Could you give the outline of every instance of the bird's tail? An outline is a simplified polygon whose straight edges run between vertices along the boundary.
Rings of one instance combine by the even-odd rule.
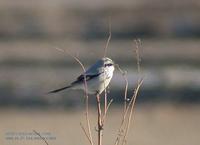
[[[49,92],[48,93],[48,94],[55,93],[59,92],[71,87],[71,85],[64,87],[59,89],[53,90]]]

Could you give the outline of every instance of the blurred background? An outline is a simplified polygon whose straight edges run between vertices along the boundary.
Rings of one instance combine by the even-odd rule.
[[[66,91],[53,95],[46,95],[48,91],[67,85],[83,72],[75,60],[65,53],[60,52],[55,48],[60,48],[79,58],[83,63],[87,67],[103,56],[108,36],[110,19],[112,27],[112,38],[108,48],[107,56],[113,59],[124,70],[128,72],[129,87],[128,96],[130,98],[138,78],[134,39],[141,38],[142,44],[140,49],[141,61],[141,74],[145,76],[144,82],[137,100],[134,124],[130,131],[128,143],[144,145],[179,145],[199,145],[200,128],[199,124],[200,120],[200,51],[200,2],[196,0],[127,0],[121,1],[73,0],[36,0],[32,1],[22,0],[15,1],[9,0],[0,0],[0,117],[0,144],[44,144],[40,140],[18,139],[20,133],[30,133],[33,129],[43,132],[50,132],[57,139],[49,139],[49,144],[88,144],[81,130],[79,123],[84,120],[84,94],[80,91]],[[108,90],[108,98],[113,100],[105,131],[105,143],[113,145],[122,113],[124,88],[125,82],[117,69]],[[96,118],[95,98],[90,95],[91,119],[94,127]],[[15,133],[15,139],[8,139],[8,133]]]

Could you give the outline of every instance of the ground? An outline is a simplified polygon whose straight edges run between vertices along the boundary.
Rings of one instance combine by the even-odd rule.
[[[199,136],[200,132],[200,128],[199,124],[200,120],[200,108],[197,106],[178,106],[166,104],[162,104],[158,105],[154,104],[152,105],[138,105],[134,113],[134,120],[131,125],[130,132],[128,138],[128,144],[137,145],[186,145],[190,144],[195,145],[199,145],[200,141]],[[52,139],[48,140],[49,144],[52,145],[71,144],[72,145],[86,145],[89,143],[85,137],[83,132],[80,127],[80,122],[84,123],[84,112],[79,110],[74,111],[70,110],[35,110],[23,110],[13,109],[7,110],[1,109],[0,114],[1,117],[0,122],[1,122],[0,127],[0,144],[5,145],[37,145],[42,145],[45,143],[37,139],[32,139],[28,138],[24,139],[7,139],[9,133],[14,132],[18,136],[23,133],[25,134],[32,133],[33,130],[44,133],[48,133],[48,137],[52,136]],[[104,127],[104,143],[110,145],[114,145],[115,138],[120,121],[121,114],[121,110],[117,106],[115,107],[113,106],[108,114],[108,118]],[[96,120],[95,108],[91,108],[90,114],[92,125],[92,130],[94,134],[97,134],[95,130]]]

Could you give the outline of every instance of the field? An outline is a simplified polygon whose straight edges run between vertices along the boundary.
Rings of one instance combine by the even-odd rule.
[[[199,134],[200,136],[200,124],[199,126],[200,118],[200,110],[199,106],[174,106],[167,104],[162,104],[158,105],[155,104],[151,105],[138,105],[135,111],[134,122],[133,120],[132,125],[128,139],[128,145],[189,145],[187,144],[196,145],[200,144]],[[15,135],[9,135],[12,136],[20,136],[19,134],[26,134],[21,136],[26,137],[34,130],[35,130],[41,133],[47,132],[49,136],[54,137],[48,140],[50,145],[84,145],[88,144],[87,140],[84,135],[80,127],[80,122],[84,123],[84,112],[77,110],[76,111],[68,110],[25,110],[11,109],[7,110],[1,109],[0,114],[1,117],[0,122],[1,122],[0,127],[0,145],[42,145],[45,143],[38,139],[23,138],[8,139],[9,133],[15,133]],[[120,121],[121,113],[119,108],[113,106],[109,112],[106,124],[104,128],[104,143],[107,145],[113,145],[115,140]],[[94,134],[96,134],[95,127],[96,119],[95,108],[91,108],[90,116],[92,123],[92,130]],[[28,136],[30,137],[35,135],[33,134]]]

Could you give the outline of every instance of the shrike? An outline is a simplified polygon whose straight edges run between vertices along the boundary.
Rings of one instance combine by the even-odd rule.
[[[62,88],[51,91],[48,93],[56,93],[63,90],[68,89],[76,89],[85,90],[85,83],[88,83],[87,84],[87,93],[90,94],[101,94],[109,84],[112,78],[115,67],[115,65],[113,61],[109,58],[105,57],[99,60],[89,68],[86,72],[82,74],[74,81],[69,85]],[[84,79],[85,77],[86,79]],[[84,81],[86,80],[86,82]]]

